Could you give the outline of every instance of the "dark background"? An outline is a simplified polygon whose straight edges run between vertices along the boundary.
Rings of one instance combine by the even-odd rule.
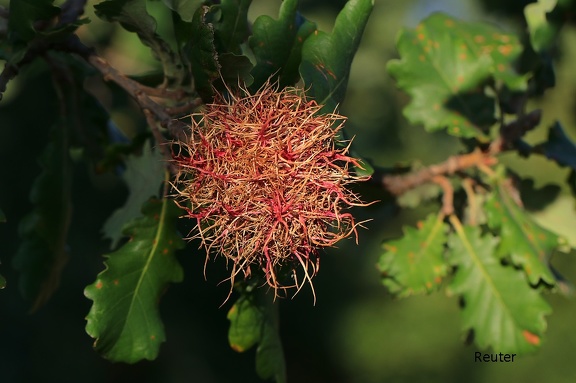
[[[10,260],[19,245],[17,230],[20,218],[30,211],[29,193],[33,180],[40,171],[37,158],[45,146],[58,109],[46,68],[39,62],[27,68],[12,82],[0,108],[0,205],[9,222],[0,226],[0,272],[9,282],[0,295],[0,383],[85,383],[124,382],[155,383],[205,382],[259,382],[254,370],[254,350],[239,355],[228,347],[226,314],[232,303],[222,304],[228,292],[227,284],[217,285],[226,275],[223,262],[209,262],[206,281],[203,276],[204,255],[192,244],[177,255],[186,272],[185,282],[171,286],[161,301],[161,311],[168,337],[156,361],[129,365],[108,363],[91,349],[92,340],[85,332],[85,318],[91,303],[82,292],[102,269],[102,255],[109,251],[109,242],[102,240],[101,228],[108,215],[125,201],[127,189],[115,174],[96,175],[81,161],[74,163],[73,218],[69,240],[71,256],[59,288],[47,306],[29,315],[29,304],[21,298]],[[321,271],[314,282],[318,299],[315,307],[309,289],[281,302],[281,331],[290,382],[446,382],[574,382],[576,378],[576,337],[573,326],[576,309],[575,301],[557,296],[548,297],[555,312],[548,318],[549,330],[541,350],[536,355],[519,358],[513,363],[474,364],[475,345],[466,345],[460,327],[457,301],[440,293],[396,301],[381,287],[376,266],[382,241],[400,236],[402,225],[410,225],[440,207],[435,201],[417,209],[398,210],[384,202],[356,212],[359,219],[373,218],[360,233],[360,247],[348,240],[323,255]],[[425,164],[440,161],[462,149],[458,141],[442,133],[428,134],[420,127],[409,126],[400,113],[408,98],[395,89],[384,68],[387,61],[395,56],[394,39],[401,26],[412,26],[436,9],[467,20],[491,21],[512,32],[521,30],[523,1],[377,1],[353,66],[347,98],[341,112],[349,117],[348,132],[355,137],[355,150],[384,167],[418,158]],[[535,142],[546,137],[546,127],[555,119],[561,119],[569,135],[575,137],[574,110],[576,31],[568,26],[561,36],[558,63],[558,86],[532,105],[545,108],[543,124],[527,138]],[[124,73],[144,73],[156,64],[135,36],[118,29],[112,29],[89,13],[92,23],[81,31],[82,38]],[[574,201],[566,189],[546,210],[533,213],[542,224],[560,232],[576,245]],[[507,153],[502,160],[521,175],[531,175],[540,186],[548,182],[563,183],[567,172],[540,158],[524,159]],[[303,13],[327,32],[344,1],[302,1]],[[129,136],[142,127],[129,105],[113,109],[114,122]],[[280,1],[254,0],[250,17],[265,13],[276,16]],[[569,279],[576,280],[574,256],[559,255],[554,263]],[[365,185],[360,190],[368,200],[381,199],[380,191]],[[151,10],[162,8],[160,2],[151,2]],[[181,231],[190,230],[184,222]]]

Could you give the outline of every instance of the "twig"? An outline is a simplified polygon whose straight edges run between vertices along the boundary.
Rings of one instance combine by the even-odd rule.
[[[432,178],[432,182],[436,183],[436,184],[440,185],[443,190],[442,205],[442,213],[446,216],[452,215],[454,211],[453,198],[454,191],[452,186],[450,182],[447,177],[441,175],[437,175]]]
[[[478,149],[470,153],[449,157],[447,160],[441,163],[429,166],[416,172],[400,175],[386,175],[382,177],[380,181],[384,188],[393,195],[398,196],[413,188],[422,184],[434,181],[434,177],[439,176],[451,175],[455,173],[472,167],[491,166],[497,164],[497,159],[489,153],[484,153]]]

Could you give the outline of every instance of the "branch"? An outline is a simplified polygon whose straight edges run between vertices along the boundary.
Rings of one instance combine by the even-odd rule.
[[[153,90],[154,88],[147,87],[127,77],[114,68],[104,59],[96,55],[94,51],[81,43],[77,36],[73,35],[65,43],[56,47],[57,49],[77,54],[99,71],[103,76],[104,80],[114,82],[132,96],[143,110],[147,110],[153,114],[162,127],[166,128],[171,136],[182,141],[186,139],[186,132],[188,125],[178,120],[176,120],[167,112],[166,107],[159,104],[150,98],[150,93],[154,96],[168,96],[172,98],[176,95],[180,95],[178,91],[158,90]]]
[[[445,161],[441,163],[429,166],[416,172],[400,175],[383,175],[379,181],[387,191],[396,196],[400,195],[417,186],[430,182],[435,182],[435,177],[442,176],[451,175],[457,172],[473,167],[485,167],[495,165],[497,160],[492,153],[484,153],[478,149],[470,153],[450,157]]]

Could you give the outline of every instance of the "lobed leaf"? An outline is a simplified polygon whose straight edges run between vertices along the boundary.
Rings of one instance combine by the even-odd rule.
[[[536,285],[541,280],[551,285],[555,284],[556,279],[549,265],[549,260],[553,252],[560,244],[558,236],[536,224],[530,217],[525,210],[516,203],[502,181],[495,183],[493,192],[489,197],[485,205],[488,225],[492,230],[498,230],[502,239],[498,247],[498,254],[503,257],[510,257],[511,262],[524,270],[531,284]]]
[[[125,204],[111,215],[104,224],[103,231],[106,237],[112,240],[111,248],[115,248],[122,237],[124,223],[141,216],[141,207],[149,198],[159,196],[159,189],[165,177],[165,168],[162,155],[156,150],[152,150],[150,142],[148,142],[144,144],[141,156],[130,156],[126,161],[126,170],[123,175],[124,180],[128,187],[130,192]]]
[[[374,4],[373,0],[349,0],[337,17],[332,33],[317,31],[306,39],[302,48],[302,60],[299,70],[306,87],[310,88],[308,92],[320,105],[324,105],[322,112],[327,113],[333,112],[344,99],[352,61],[360,42],[366,24]]]
[[[175,83],[179,84],[182,82],[184,75],[181,70],[182,64],[178,61],[177,56],[167,42],[164,41],[156,32],[156,20],[147,11],[145,1],[137,0],[107,0],[95,5],[96,15],[105,21],[114,22],[118,22],[128,31],[136,33],[144,45],[150,47],[156,58],[161,62],[164,73],[165,79],[170,84]]]
[[[280,88],[291,85],[299,80],[298,67],[301,60],[301,52],[303,43],[316,29],[315,24],[306,20],[297,12],[299,0],[287,0],[282,3],[277,21],[266,15],[258,16],[253,25],[253,33],[248,42],[256,58],[256,64],[251,73],[254,78],[253,89],[257,90],[270,78],[272,83],[278,80]]]
[[[244,352],[258,344],[256,352],[256,370],[261,379],[273,379],[278,383],[286,382],[285,364],[281,341],[277,329],[277,321],[274,304],[267,295],[258,289],[254,290],[244,289],[239,298],[229,311],[227,317],[231,321],[228,335],[231,348],[238,352]]]
[[[34,210],[22,219],[19,226],[19,234],[21,238],[21,243],[13,260],[14,267],[21,273],[19,283],[23,296],[27,299],[32,300],[32,310],[36,309],[46,302],[59,285],[61,272],[68,259],[68,251],[66,242],[72,209],[71,198],[72,167],[69,159],[67,130],[64,123],[56,127],[52,140],[47,146],[39,159],[43,170],[33,184],[30,195],[30,199],[34,206]]]
[[[447,275],[448,267],[444,258],[444,246],[447,239],[446,235],[447,227],[443,222],[443,215],[430,214],[424,222],[420,222],[417,228],[408,227],[404,228],[404,236],[400,239],[388,242],[383,246],[385,251],[380,258],[378,267],[382,274],[382,281],[392,293],[402,297],[433,291],[437,289],[443,278]]]
[[[485,24],[463,22],[440,13],[436,13],[425,19],[414,29],[405,29],[400,32],[397,39],[397,46],[401,59],[390,61],[387,66],[388,73],[397,80],[398,86],[412,97],[410,104],[404,109],[404,114],[410,122],[415,124],[422,123],[427,131],[435,131],[447,128],[449,134],[464,137],[475,137],[482,140],[487,140],[487,131],[494,121],[494,99],[485,95],[481,85],[490,78],[500,81],[512,90],[523,90],[527,87],[525,78],[515,73],[512,64],[522,51],[522,46],[516,36],[503,33],[493,26]]]
[[[184,243],[177,231],[175,223],[180,211],[170,199],[151,200],[143,205],[142,212],[144,216],[133,220],[124,226],[124,234],[130,236],[130,240],[116,251],[106,256],[106,269],[100,273],[94,283],[86,287],[85,296],[94,301],[87,317],[86,332],[95,339],[94,348],[106,358],[116,362],[134,363],[143,359],[151,360],[156,358],[160,345],[165,339],[164,327],[159,316],[158,306],[160,297],[170,282],[180,282],[183,278],[183,271],[174,255],[175,250],[183,248]]]
[[[545,315],[551,314],[551,308],[535,289],[529,285],[524,273],[509,266],[503,265],[495,254],[498,239],[489,235],[481,236],[480,228],[469,226],[465,227],[457,226],[456,233],[449,237],[449,258],[452,265],[457,266],[454,278],[448,287],[449,294],[460,295],[463,300],[462,317],[464,330],[473,330],[476,343],[482,348],[491,347],[495,352],[525,354],[536,350],[540,344],[542,335],[546,328]]]

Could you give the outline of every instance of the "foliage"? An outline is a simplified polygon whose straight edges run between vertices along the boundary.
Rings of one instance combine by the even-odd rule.
[[[535,143],[525,136],[540,125],[542,112],[529,103],[555,85],[553,58],[563,26],[574,6],[571,1],[538,1],[525,7],[526,35],[508,32],[488,23],[464,21],[440,12],[428,16],[414,28],[402,28],[395,42],[399,57],[381,65],[409,97],[403,112],[410,124],[421,125],[429,135],[443,133],[461,142],[461,152],[435,164],[415,168],[385,167],[358,157],[349,140],[340,107],[345,100],[352,64],[374,6],[374,0],[348,0],[339,12],[330,33],[322,31],[302,14],[299,0],[283,0],[276,17],[261,15],[249,21],[250,0],[144,2],[137,0],[106,0],[94,5],[79,0],[55,1],[10,0],[9,9],[0,9],[0,57],[6,64],[0,76],[0,97],[12,85],[11,81],[29,68],[41,64],[52,76],[58,109],[39,162],[41,170],[31,185],[29,215],[7,219],[19,226],[20,243],[12,261],[23,295],[34,311],[44,305],[57,290],[69,256],[77,257],[81,251],[67,246],[75,223],[71,203],[82,197],[75,189],[74,177],[105,173],[126,183],[130,193],[123,207],[109,214],[101,232],[112,242],[112,252],[105,255],[104,268],[84,290],[91,303],[86,326],[96,351],[109,361],[130,363],[157,358],[166,335],[159,308],[161,296],[170,284],[183,281],[185,272],[175,255],[191,252],[184,240],[200,240],[208,258],[223,258],[231,282],[228,337],[230,348],[242,354],[255,346],[255,370],[259,377],[285,383],[288,374],[280,333],[279,292],[296,293],[318,273],[322,247],[332,246],[363,226],[346,207],[366,207],[364,195],[374,197],[381,205],[406,207],[438,206],[414,227],[406,226],[401,237],[384,242],[377,266],[382,284],[392,296],[402,298],[442,291],[459,299],[462,328],[481,350],[522,355],[541,349],[551,308],[544,296],[571,292],[569,284],[552,265],[552,258],[571,250],[567,240],[532,216],[531,206],[546,206],[564,189],[576,191],[576,146],[561,121],[551,122],[547,137]],[[153,72],[137,76],[121,72],[85,41],[83,29],[95,22],[81,16],[89,6],[103,24],[135,35],[156,61]],[[533,205],[524,190],[535,189],[534,181],[517,175],[502,160],[508,152],[524,157],[541,156],[570,174],[563,184],[543,187]],[[131,120],[147,122],[125,137],[118,136],[110,101],[125,103]],[[89,75],[110,82],[108,87],[83,81]],[[371,184],[350,188],[351,180],[366,180],[372,175]],[[6,287],[5,273],[2,269],[0,289]]]

